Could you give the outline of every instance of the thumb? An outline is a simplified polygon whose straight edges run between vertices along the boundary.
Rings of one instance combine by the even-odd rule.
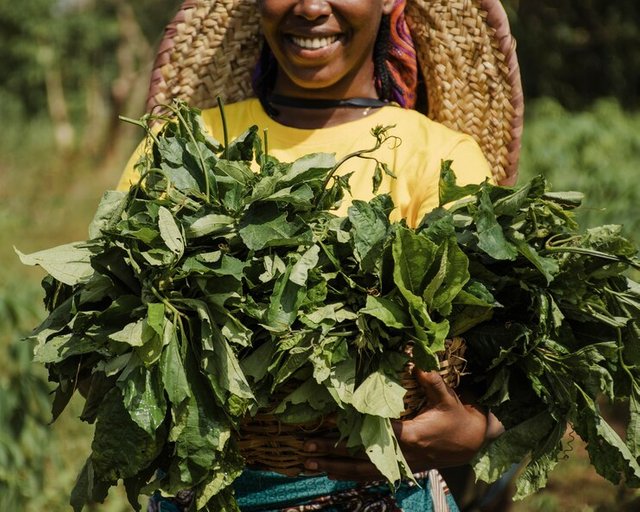
[[[439,404],[448,402],[455,399],[455,394],[451,388],[447,385],[439,373],[435,371],[427,372],[417,369],[414,370],[414,375],[419,385],[424,392],[430,407],[436,406]]]

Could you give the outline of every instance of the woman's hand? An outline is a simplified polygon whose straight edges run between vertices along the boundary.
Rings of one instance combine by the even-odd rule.
[[[475,406],[464,404],[453,390],[449,388],[437,372],[426,372],[416,371],[414,375],[424,391],[427,401],[425,406],[412,420],[394,421],[393,428],[409,466],[414,473],[427,469],[462,465],[469,462],[488,438],[498,435],[494,427],[488,428],[490,422],[486,414]],[[381,479],[381,475],[365,454],[350,455],[343,443],[336,445],[334,439],[314,438],[306,443],[305,447],[310,454],[304,465],[308,471],[327,473],[330,478],[341,480],[369,481]],[[315,451],[328,453],[323,457],[312,457]]]

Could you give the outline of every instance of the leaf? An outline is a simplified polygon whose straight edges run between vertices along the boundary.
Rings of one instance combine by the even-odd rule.
[[[163,387],[160,373],[157,367],[146,369],[139,359],[131,358],[128,367],[117,381],[117,385],[122,391],[122,400],[133,421],[148,434],[153,435],[164,420],[167,406],[165,401]]]
[[[176,255],[176,259],[181,258],[184,253],[185,245],[184,238],[180,229],[173,216],[169,210],[163,206],[161,206],[158,211],[158,225],[162,239],[169,250]]]
[[[97,419],[92,447],[92,458],[94,470],[94,479],[107,482],[114,482],[121,478],[127,478],[133,476],[148,466],[158,454],[163,442],[161,438],[156,435],[151,435],[133,422],[130,415],[123,404],[119,388],[113,388],[105,397]]]
[[[289,280],[295,284],[301,286],[305,286],[307,281],[308,272],[317,266],[319,258],[320,249],[317,245],[313,245],[305,251],[297,262],[293,266],[289,275]]]
[[[436,245],[427,238],[418,234],[407,228],[398,228],[392,248],[393,256],[395,265],[393,271],[394,281],[405,298],[413,301],[422,296],[425,285],[424,281],[428,271],[435,260],[438,249]]]
[[[293,240],[303,227],[299,222],[287,220],[287,212],[281,212],[274,206],[272,207],[263,205],[259,208],[252,208],[245,215],[241,223],[241,227],[239,233],[243,241],[248,248],[252,250],[259,250],[269,246],[290,245],[299,245]]]
[[[498,260],[514,260],[517,255],[517,250],[505,237],[503,229],[497,220],[495,215],[490,197],[486,188],[483,188],[480,197],[479,205],[475,221],[477,225],[478,243],[478,247],[484,251],[490,256]]]
[[[197,310],[201,321],[203,350],[202,357],[203,368],[206,372],[217,384],[219,388],[229,392],[238,397],[245,399],[253,399],[254,395],[245,377],[235,353],[216,325],[211,320],[211,316],[204,306]]]
[[[215,214],[209,214],[198,218],[186,226],[185,232],[187,238],[198,238],[221,233],[231,228],[235,221],[235,219],[227,215]]]
[[[289,278],[292,268],[288,267],[287,272],[279,277],[274,285],[273,292],[269,300],[269,304],[264,321],[266,326],[275,332],[284,332],[288,330],[290,326],[296,318],[301,304],[305,297],[305,288],[293,283]]]
[[[632,386],[632,390],[629,401],[629,405],[630,419],[627,427],[626,440],[626,445],[637,460],[640,456],[640,388],[635,382]]]
[[[439,268],[425,289],[422,295],[429,310],[433,309],[438,311],[445,317],[451,313],[451,305],[471,277],[468,269],[469,261],[467,257],[458,245],[454,238],[448,240],[441,245],[442,249],[442,255]]]
[[[507,429],[503,434],[480,451],[472,463],[477,478],[488,483],[494,483],[514,465],[519,463],[552,432],[556,424],[552,417],[546,412],[541,412],[514,427]]]
[[[389,221],[387,215],[382,211],[363,201],[354,200],[348,211],[349,219],[353,226],[352,230],[354,253],[364,272],[374,271],[380,267],[380,263],[379,259],[382,252],[389,228]]]
[[[244,358],[240,361],[240,365],[244,374],[248,377],[252,377],[255,382],[259,382],[266,376],[274,354],[276,350],[275,341],[270,339],[259,346],[252,351]]]
[[[327,388],[337,404],[343,408],[345,404],[351,404],[353,400],[353,396],[355,389],[356,376],[355,369],[355,360],[351,357],[339,363],[333,368],[330,375],[330,384]]]
[[[160,336],[162,336],[164,331],[165,321],[165,305],[162,303],[147,303],[147,325],[156,333]]]
[[[364,417],[360,434],[363,446],[368,457],[387,480],[392,483],[397,483],[403,478],[412,479],[412,473],[395,437],[389,418],[368,415]]]
[[[153,335],[153,331],[144,328],[147,324],[145,319],[141,319],[130,323],[120,330],[109,335],[112,340],[119,342],[124,343],[133,347],[142,347]]]
[[[286,174],[280,178],[279,183],[282,188],[296,184],[300,184],[310,181],[323,179],[334,166],[336,163],[335,155],[326,153],[317,153],[304,156],[294,161]]]
[[[567,426],[563,423],[557,423],[555,427],[546,439],[539,443],[534,449],[530,460],[523,471],[519,474],[516,483],[516,493],[513,499],[516,500],[522,499],[533,494],[546,485],[549,472],[557,465],[559,456],[562,449],[562,438]]]
[[[190,389],[180,352],[178,339],[175,325],[167,321],[164,328],[164,348],[160,360],[160,368],[163,386],[171,403],[175,406],[180,404],[190,396]]]
[[[20,259],[23,264],[32,266],[39,265],[54,278],[63,283],[72,286],[86,282],[93,276],[94,270],[91,264],[91,257],[101,251],[102,247],[100,243],[77,242],[63,245],[53,248],[29,254],[24,254],[14,248]]]
[[[366,301],[366,306],[359,310],[360,314],[365,314],[378,319],[389,327],[400,329],[407,327],[411,325],[411,321],[405,309],[396,301],[381,297],[375,297],[368,294]]]
[[[74,487],[71,492],[70,499],[70,504],[75,512],[81,512],[85,505],[89,504],[92,498],[94,481],[94,472],[90,456],[86,461],[82,469],[78,475]]]
[[[597,411],[595,402],[582,389],[578,388],[581,399],[577,412],[577,419],[573,425],[576,431],[587,444],[587,448],[591,461],[597,472],[613,483],[619,483],[623,474],[628,485],[640,485],[640,466],[636,458],[627,445],[623,442],[615,431]]]
[[[442,206],[451,202],[456,201],[477,192],[480,187],[476,184],[472,184],[461,187],[457,186],[456,182],[456,178],[451,166],[452,160],[442,161],[441,167],[439,185],[439,205]]]
[[[103,231],[115,224],[124,210],[128,200],[128,195],[126,192],[109,190],[104,193],[92,220],[89,226],[89,237],[92,239],[97,238],[103,234]]]
[[[262,201],[268,201],[279,202],[291,205],[301,210],[307,210],[313,208],[313,200],[314,196],[313,191],[309,185],[305,183],[301,184],[303,185],[288,187],[280,190],[262,199]]]
[[[515,245],[519,253],[529,260],[544,276],[548,285],[552,282],[560,270],[559,264],[551,257],[543,257],[529,244],[522,240],[515,240]]]
[[[356,389],[351,403],[360,413],[387,418],[399,418],[405,409],[403,399],[406,392],[403,386],[384,373],[377,371],[370,374]]]

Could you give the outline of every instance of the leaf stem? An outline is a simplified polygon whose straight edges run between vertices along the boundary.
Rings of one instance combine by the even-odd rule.
[[[222,100],[220,96],[218,96],[217,99],[223,130],[224,143],[224,147],[223,158],[228,160],[228,148],[229,142],[228,129],[226,117]]]

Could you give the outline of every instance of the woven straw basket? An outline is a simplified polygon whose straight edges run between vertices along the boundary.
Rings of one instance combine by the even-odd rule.
[[[326,436],[337,437],[335,422],[330,418],[323,418],[315,422],[306,424],[287,424],[280,421],[267,408],[252,417],[247,417],[240,430],[239,448],[248,466],[265,470],[273,471],[290,476],[299,475],[304,469],[304,461],[309,455],[304,450],[304,444],[309,438]],[[447,341],[446,350],[440,357],[440,373],[447,384],[453,388],[457,387],[466,365],[464,355],[466,346],[461,338],[454,338]],[[405,410],[401,417],[408,420],[424,405],[425,397],[408,367],[401,377],[401,383],[406,390],[404,400]],[[276,407],[287,394],[296,388],[287,388],[273,398],[272,408]],[[313,456],[322,456],[322,453],[317,453]]]
[[[515,46],[505,12],[499,0],[407,0],[406,17],[418,54],[419,64],[427,90],[429,117],[459,131],[472,135],[479,143],[491,165],[497,183],[512,185],[516,180],[523,119],[523,98]],[[147,103],[147,110],[178,97],[199,108],[214,107],[218,96],[227,104],[253,96],[250,77],[258,57],[261,41],[256,0],[186,0],[166,30],[154,63]]]

